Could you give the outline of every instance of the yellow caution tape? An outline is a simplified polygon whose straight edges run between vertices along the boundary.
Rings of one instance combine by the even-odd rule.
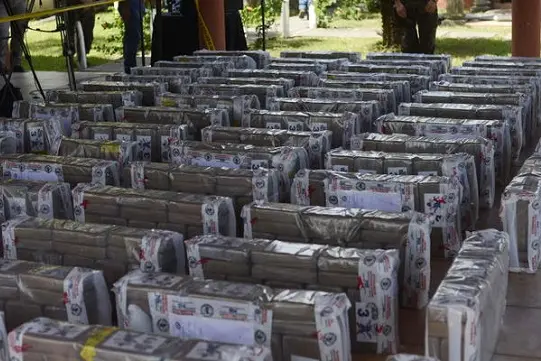
[[[100,146],[100,152],[103,153],[119,153],[121,149],[121,145],[117,143],[113,142],[106,142]]]
[[[80,353],[81,359],[85,361],[94,361],[96,356],[96,347],[104,341],[110,335],[118,329],[107,326],[106,328],[100,328],[95,330],[89,337],[86,341]]]
[[[197,11],[199,23],[199,27],[202,34],[206,49],[209,50],[216,50],[213,39],[201,13],[199,4],[199,0],[195,0],[196,11]]]

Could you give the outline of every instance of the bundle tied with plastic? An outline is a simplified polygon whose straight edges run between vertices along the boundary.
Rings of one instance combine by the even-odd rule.
[[[274,360],[288,360],[296,357],[308,357],[314,359],[325,359],[332,356],[335,360],[346,361],[351,360],[347,315],[349,302],[344,294],[297,290],[286,290],[279,292],[265,286],[236,283],[225,281],[195,279],[160,273],[144,274],[139,271],[135,271],[128,274],[117,282],[114,288],[120,325],[127,329],[175,336],[183,340],[196,339],[253,346],[271,347]],[[322,337],[313,338],[316,333]]]
[[[230,126],[230,120],[227,110],[215,108],[209,109],[181,108],[171,107],[123,107],[116,110],[123,122],[132,123],[147,124],[145,123],[171,125],[176,124],[183,125],[187,125],[190,133],[198,137],[202,128],[211,125],[215,125]]]
[[[188,84],[192,82],[191,76],[187,75],[131,75],[123,73],[116,73],[111,75],[107,75],[105,79],[106,81],[123,82],[131,82],[150,83],[152,82],[163,83],[167,85],[167,90],[173,93],[180,93],[184,90],[184,85]],[[132,104],[135,105],[142,105],[140,104]]]
[[[509,260],[509,239],[506,233],[491,229],[474,232],[464,242],[462,248],[429,304],[427,308],[427,348],[429,356],[436,357],[443,361],[470,360],[490,361],[494,353],[506,306]]]
[[[465,61],[463,64],[464,67],[490,68],[501,69],[499,68],[508,69],[517,69],[522,70],[524,69],[541,71],[541,65],[539,62],[531,61],[512,60],[510,59],[507,61],[497,61],[476,59],[476,60]]]
[[[417,355],[409,354],[398,354],[390,356],[389,356],[386,361],[439,361],[439,360],[435,358]]]
[[[272,98],[268,100],[267,109],[273,111],[306,112],[311,112],[340,113],[338,114],[350,112],[356,114],[358,118],[358,122],[355,128],[355,132],[378,132],[382,129],[374,122],[380,114],[382,107],[379,101],[374,100],[368,101],[337,99],[323,99],[301,98]],[[297,130],[296,126],[289,130]]]
[[[30,360],[55,361],[84,360],[101,359],[113,361],[163,359],[174,361],[203,361],[211,359],[220,359],[232,361],[252,360],[257,361],[272,361],[271,351],[263,347],[252,347],[200,341],[188,341],[180,342],[178,338],[125,330],[99,325],[89,326],[64,322],[46,318],[36,318],[13,330],[7,338],[11,360],[15,361]]]
[[[10,330],[36,317],[44,316],[80,324],[95,324],[112,325],[111,307],[108,290],[101,271],[78,267],[67,267],[17,260],[5,260],[0,260],[0,306],[5,315],[6,327]]]
[[[475,57],[474,60],[479,61],[503,62],[515,61],[522,62],[537,62],[540,60],[537,58],[532,57],[510,56],[505,56],[491,55],[485,54],[487,55],[480,55]]]
[[[405,74],[383,73],[362,73],[340,72],[329,72],[322,75],[322,78],[331,80],[346,81],[405,81],[409,82],[411,94],[412,95],[423,89],[428,89],[430,81],[432,80],[430,76],[425,75]]]
[[[79,183],[93,183],[107,185],[120,185],[120,164],[115,161],[99,160],[101,159],[66,157],[47,155],[20,154],[16,155],[10,156],[3,155],[0,159],[2,170],[3,179],[57,182],[66,182],[73,186]]]
[[[61,103],[97,104],[111,104],[115,110],[117,107],[132,105],[138,106],[142,105],[142,98],[143,96],[141,92],[136,90],[116,91],[98,91],[94,92],[84,91],[56,90],[47,91],[47,101]]]
[[[292,58],[315,59],[348,59],[349,62],[356,63],[361,61],[361,54],[358,52],[352,52],[330,51],[283,51],[279,54],[281,58]]]
[[[319,58],[315,59],[307,58],[296,58],[288,57],[284,58],[280,57],[281,58],[271,58],[271,64],[296,64],[298,65],[303,64],[307,65],[314,64],[319,64],[324,65],[326,70],[331,71],[340,71],[344,69],[344,65],[348,63],[349,61],[347,57],[332,59],[323,59]]]
[[[376,89],[367,88],[363,89],[355,88],[344,88],[338,87],[334,88],[320,87],[295,87],[289,90],[288,95],[291,98],[303,98],[326,99],[338,99],[342,100],[346,99],[355,100],[377,100],[381,105],[382,111],[387,113],[396,111],[397,105],[395,95],[393,89]]]
[[[9,131],[0,131],[0,155],[7,155],[14,154],[18,153],[18,140],[16,136],[15,132]]]
[[[451,139],[456,138],[475,138],[482,137],[492,140],[494,145],[494,161],[496,181],[502,185],[506,185],[510,179],[511,175],[512,159],[512,150],[510,133],[508,124],[502,120],[461,119],[413,116],[396,116],[393,114],[387,114],[378,119],[383,125],[383,133],[388,134],[400,133],[415,136],[431,136]]]
[[[244,238],[261,238],[362,249],[398,249],[400,253],[400,268],[401,302],[405,307],[422,308],[428,303],[428,289],[430,282],[431,224],[430,218],[420,213],[412,212],[400,213],[332,207],[305,206],[277,203],[253,203],[243,208]]]
[[[178,232],[188,237],[200,234],[213,234],[236,235],[236,222],[232,199],[228,197],[210,196],[195,194],[143,189],[130,189],[107,186],[87,184],[80,184],[72,190],[75,219],[80,222],[85,222],[120,225],[138,228],[155,229],[164,229]]]
[[[182,234],[164,230],[149,230],[102,224],[88,223],[80,223],[75,221],[54,219],[48,220],[26,216],[22,216],[10,220],[3,224],[2,234],[3,242],[4,259],[42,262],[48,264],[68,266],[83,266],[103,270],[106,279],[110,285],[130,270],[137,268],[145,272],[161,271],[182,274],[186,272],[185,254]]]
[[[319,76],[320,75],[327,70],[327,65],[322,63],[296,63],[274,62],[273,59],[266,69],[284,71],[307,71],[312,72]]]
[[[183,68],[161,67],[134,67],[130,69],[132,75],[141,76],[169,76],[182,77],[186,76],[190,78],[192,82],[196,81],[201,77],[209,77],[214,75],[212,68]]]
[[[280,85],[270,85],[248,84],[212,84],[198,83],[185,86],[185,90],[184,94],[203,95],[209,96],[214,95],[229,96],[252,95],[256,95],[261,105],[261,107],[266,108],[267,100],[273,97],[281,97],[285,96],[284,87]]]
[[[245,85],[249,84],[256,85],[277,86],[282,88],[284,93],[287,93],[288,90],[295,86],[295,83],[293,79],[283,78],[246,78],[211,77],[203,77],[198,79],[198,83],[205,84],[217,84],[240,85]]]
[[[406,153],[437,153],[441,154],[466,153],[474,156],[478,187],[480,207],[491,208],[494,202],[495,192],[494,149],[493,142],[482,137],[474,138],[457,138],[449,139],[438,137],[430,137],[412,136],[400,134],[385,135],[383,134],[365,133],[352,138],[351,144],[353,150],[378,151]]]
[[[57,155],[66,157],[89,158],[114,161],[118,163],[122,167],[126,165],[131,161],[142,160],[142,150],[139,142],[135,141],[116,141],[88,139],[77,139],[63,137]]]
[[[257,146],[280,146],[303,147],[307,151],[310,161],[310,168],[317,169],[323,168],[324,164],[324,156],[331,148],[332,132],[328,131],[311,132],[307,131],[294,131],[278,129],[246,128],[230,127],[210,126],[202,129],[202,138],[204,142],[213,143],[226,143],[249,144]]]
[[[451,55],[445,54],[425,54],[403,53],[366,53],[366,59],[370,60],[375,59],[379,59],[386,60],[384,59],[395,60],[432,60],[441,61],[445,66],[442,72],[445,73],[450,69],[452,60]]]
[[[466,153],[444,154],[429,154],[395,153],[384,152],[335,149],[326,154],[326,169],[344,172],[355,172],[359,174],[377,174],[410,175],[457,177],[462,185],[462,198],[463,202],[461,206],[462,224],[463,228],[467,229],[474,226],[477,221],[479,212],[479,197],[476,167],[474,157]]]
[[[280,78],[293,79],[295,83],[295,86],[317,86],[319,82],[319,76],[313,72],[307,71],[295,71],[283,70],[263,69],[249,70],[231,69],[227,71],[227,77],[231,77],[235,78],[239,77],[246,78]]]
[[[33,101],[22,101],[15,102],[12,114],[13,118],[27,118],[47,120],[54,117],[60,120],[64,126],[64,130],[69,131],[66,127],[75,122],[80,120],[97,121],[115,121],[115,116],[113,106],[109,104],[65,103],[45,103]],[[68,131],[65,135],[71,135]]]
[[[250,109],[260,109],[260,104],[259,99],[254,95],[237,95],[233,96],[215,95],[185,95],[166,93],[156,98],[156,103],[158,106],[184,108],[192,108],[202,110],[213,108],[223,109],[227,112],[229,119],[229,123],[234,126],[239,126],[242,124]]]
[[[61,124],[57,119],[43,120],[8,118],[0,118],[0,153],[4,154],[17,153],[45,153],[56,145],[62,134]]]
[[[151,106],[155,105],[155,97],[167,91],[167,87],[165,83],[149,82],[150,83],[130,82],[97,81],[83,81],[81,84],[81,90],[93,92],[104,91],[125,91],[134,90],[139,91],[143,94],[142,105],[145,106]]]
[[[60,182],[53,182],[33,181],[6,179],[0,181],[0,190],[1,194],[0,209],[0,221],[3,222],[17,217],[23,215],[27,215],[44,219],[73,219],[73,205],[70,186],[68,183]]]
[[[350,309],[349,318],[349,327],[351,335],[352,349],[357,352],[386,353],[395,353],[398,347],[398,270],[400,261],[397,250],[365,250],[259,239],[251,239],[216,236],[201,236],[185,241],[188,258],[190,262],[190,276],[208,279],[221,279],[266,285],[270,287],[284,287],[292,289],[305,289],[321,291],[346,293],[351,304],[357,306]],[[371,288],[370,280],[374,280],[375,287]],[[377,332],[384,327],[386,332]]]
[[[204,57],[213,56],[243,56],[245,55],[253,59],[257,63],[257,68],[261,69],[266,67],[270,62],[271,57],[269,52],[259,50],[241,51],[212,51],[204,49],[205,50],[198,50],[193,53],[194,56],[206,56]]]
[[[350,112],[339,113],[317,112],[282,111],[260,110],[253,110],[248,113],[249,117],[246,117],[246,121],[242,125],[242,127],[249,128],[262,128],[279,130],[281,129],[293,131],[306,131],[315,132],[328,131],[332,132],[331,147],[348,147],[352,136],[357,133],[356,131],[361,125],[357,114]]]
[[[362,62],[361,63],[351,64],[346,65],[346,71],[354,73],[383,73],[406,74],[421,75],[426,76],[430,79],[435,80],[433,76],[432,70],[429,66],[415,65],[411,65],[403,64],[405,65],[379,64],[373,64]]]
[[[78,122],[73,125],[72,138],[79,139],[103,140],[110,141],[115,140],[125,142],[138,142],[138,155],[137,157],[145,161],[166,162],[170,161],[170,154],[169,145],[173,139],[192,140],[195,138],[195,134],[191,133],[192,129],[186,124],[162,124],[140,123],[108,122]]]
[[[307,206],[321,206],[351,208],[397,212],[417,211],[430,216],[432,220],[431,249],[432,256],[451,258],[455,256],[460,248],[462,236],[460,207],[462,203],[462,187],[457,177],[451,177],[403,175],[379,175],[338,172],[330,170],[313,170],[305,169],[298,172],[292,184],[291,203]]]
[[[204,60],[196,62],[183,62],[173,61],[159,60],[154,63],[152,67],[161,68],[188,68],[186,69],[199,68],[210,69],[213,76],[222,76],[226,73],[228,69],[234,68],[235,64],[231,61],[204,61]]]
[[[433,80],[437,79],[439,75],[445,72],[445,62],[440,60],[418,59],[367,59],[361,62],[361,64],[366,65],[370,65],[397,66],[416,66],[427,67],[430,71],[430,75]]]
[[[205,55],[199,54],[197,55],[180,55],[173,57],[173,61],[190,64],[193,63],[198,63],[205,62],[203,63],[214,62],[220,62],[233,63],[234,68],[241,69],[256,69],[257,65],[256,61],[248,55]]]
[[[319,85],[323,87],[332,88],[338,88],[342,87],[346,88],[367,89],[392,89],[395,95],[396,103],[399,104],[402,102],[411,102],[411,93],[410,86],[408,81],[370,81],[366,80],[364,81],[342,80],[322,79]]]

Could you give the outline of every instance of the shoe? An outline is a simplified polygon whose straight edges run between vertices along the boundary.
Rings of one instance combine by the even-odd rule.
[[[302,10],[304,11],[302,11],[299,13],[299,17],[300,19],[304,19],[307,14],[306,11]]]
[[[12,71],[15,73],[23,73],[25,72],[24,68],[20,65],[14,65]]]

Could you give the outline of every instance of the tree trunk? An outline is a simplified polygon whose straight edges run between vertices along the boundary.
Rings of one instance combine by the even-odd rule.
[[[388,47],[395,47],[400,45],[401,41],[402,33],[400,27],[397,25],[395,20],[393,3],[390,1],[381,1],[382,30],[382,40],[383,46]]]
[[[464,4],[463,0],[448,0],[447,3],[446,11],[449,18],[459,18],[463,17],[464,13]]]

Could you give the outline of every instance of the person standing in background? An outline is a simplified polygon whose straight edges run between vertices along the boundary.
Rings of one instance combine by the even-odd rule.
[[[68,19],[69,25],[72,29],[70,42],[72,47],[78,55],[79,63],[81,60],[81,54],[79,54],[79,46],[76,46],[75,39],[79,37],[75,25],[77,21],[81,22],[83,32],[85,49],[85,55],[88,55],[92,47],[93,39],[93,34],[95,23],[95,11],[93,7],[84,9],[68,12]],[[76,5],[92,3],[93,0],[68,0],[67,5]]]
[[[226,38],[226,50],[231,51],[241,51],[248,50],[248,47],[241,17],[239,12],[244,8],[243,0],[225,0],[225,16]]]
[[[27,25],[27,20],[22,20],[9,23],[0,23],[0,69],[9,70],[6,63],[7,57],[11,50],[11,57],[9,61],[13,72],[24,72],[24,68],[22,66],[22,52],[21,41],[23,41]],[[26,14],[26,0],[7,0],[13,15]],[[0,18],[9,16],[5,5],[4,0],[0,0]],[[10,47],[8,47],[10,25],[11,23],[11,36]]]
[[[302,19],[309,16],[309,7],[312,3],[312,0],[299,0],[299,17]]]
[[[123,53],[124,61],[124,70],[126,74],[131,74],[131,68],[137,66],[137,55],[142,36],[141,31],[141,23],[145,10],[143,0],[126,0],[118,3],[118,9],[124,23]]]
[[[401,47],[403,53],[415,53],[434,54],[436,42],[436,32],[438,23],[437,0],[387,0],[394,1],[394,7],[398,25],[402,28],[403,34]]]

